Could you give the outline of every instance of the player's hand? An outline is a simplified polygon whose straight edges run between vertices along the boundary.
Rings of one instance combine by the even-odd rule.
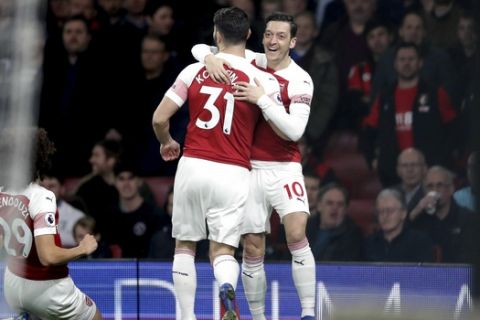
[[[259,99],[265,94],[265,90],[259,81],[255,78],[254,80],[257,86],[252,85],[247,82],[240,81],[235,84],[234,88],[235,90],[233,94],[236,100],[247,101],[251,103],[256,104]]]
[[[163,144],[160,145],[160,152],[161,156],[164,161],[171,161],[177,159],[180,155],[180,147],[179,143],[172,139],[170,139],[167,143]]]
[[[88,234],[87,233],[81,241],[80,240],[79,247],[81,247],[82,248],[85,255],[88,255],[95,251],[97,249],[98,245],[97,241],[93,235]]]
[[[204,62],[207,71],[210,76],[215,82],[220,83],[230,84],[230,79],[227,70],[224,65],[231,67],[230,63],[223,59],[219,58],[212,54],[205,57]]]

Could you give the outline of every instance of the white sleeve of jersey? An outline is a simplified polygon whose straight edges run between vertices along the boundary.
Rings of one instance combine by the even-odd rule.
[[[288,89],[289,95],[291,102],[289,106],[289,113],[287,113],[284,107],[278,108],[278,104],[273,101],[271,97],[269,98],[265,96],[261,97],[257,103],[261,109],[267,121],[271,121],[286,137],[293,141],[299,140],[302,136],[305,130],[308,121],[313,91],[313,87],[311,79],[306,79],[301,81],[290,81]]]
[[[173,101],[180,107],[184,104],[188,97],[188,89],[191,84],[194,80],[196,75],[203,65],[203,64],[199,63],[195,63],[188,66],[182,70],[171,87],[166,91],[165,96],[169,98]]]
[[[56,198],[54,193],[41,187],[39,187],[34,190],[30,196],[29,210],[30,216],[34,223],[34,236],[49,234],[56,234],[57,232],[56,227],[57,223],[55,220],[55,214],[57,209],[56,202]]]
[[[210,54],[214,54],[218,53],[218,48],[214,46],[209,46],[205,44],[197,44],[192,47],[191,52],[194,58],[199,62],[204,63],[204,58]]]

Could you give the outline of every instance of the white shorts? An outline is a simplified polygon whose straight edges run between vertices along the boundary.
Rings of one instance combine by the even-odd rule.
[[[270,215],[274,209],[279,214],[281,221],[286,214],[297,212],[304,212],[309,215],[309,207],[301,164],[293,162],[286,163],[272,162],[265,162],[255,161],[253,169],[251,173],[249,195],[246,206],[245,217],[241,230],[241,234],[270,232]]]
[[[14,274],[6,267],[4,277],[4,288],[5,298],[7,302],[14,311],[19,313],[26,312],[42,319],[61,319],[84,320],[89,320],[93,319],[97,308],[95,303],[86,295],[77,288],[70,277],[52,280],[41,280],[43,281],[25,279]]]
[[[187,241],[198,241],[207,238],[207,224],[208,228],[208,239],[238,248],[240,237],[240,225],[243,219],[246,201],[248,196],[249,172],[248,168],[189,157],[182,157],[179,162],[177,172],[175,177],[172,222],[173,226],[172,236],[178,240]]]

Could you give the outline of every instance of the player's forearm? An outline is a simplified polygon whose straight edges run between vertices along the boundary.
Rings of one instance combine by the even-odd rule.
[[[39,259],[43,266],[47,266],[64,265],[71,261],[75,260],[87,254],[85,248],[78,246],[73,248],[67,249],[59,247],[54,244],[47,246],[41,245],[37,246],[38,253]]]
[[[192,47],[191,52],[194,58],[198,61],[202,63],[206,62],[205,61],[206,56],[217,53],[219,50],[215,47],[211,47],[205,44],[197,44]]]
[[[309,114],[309,106],[290,106],[290,114],[286,112],[284,107],[275,103],[273,100],[266,95],[264,95],[257,101],[257,105],[261,108],[265,118],[273,124],[280,132],[291,141],[298,141],[302,136],[305,130]]]
[[[158,122],[154,121],[153,124],[153,129],[157,139],[161,144],[165,144],[166,143],[170,140],[172,139],[170,134],[169,131],[169,121],[160,121]]]
[[[161,144],[164,144],[171,139],[171,137],[169,131],[169,119],[164,117],[159,113],[157,108],[154,114],[153,120],[152,123],[154,132],[156,136],[156,137]]]

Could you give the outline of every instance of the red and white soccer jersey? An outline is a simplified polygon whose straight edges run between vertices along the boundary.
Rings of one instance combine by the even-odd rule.
[[[63,278],[68,276],[68,270],[67,266],[57,266],[45,267],[40,263],[37,252],[34,239],[35,236],[50,234],[54,235],[56,244],[61,246],[60,238],[56,227],[58,218],[58,214],[55,195],[50,191],[36,184],[30,184],[28,188],[22,193],[0,193],[0,231],[3,236],[5,250],[9,256],[8,263],[8,267],[11,272],[23,278],[34,280],[46,280]]]
[[[188,66],[180,73],[172,87],[167,91],[166,96],[181,107],[188,98],[190,118],[185,141],[184,154],[179,163],[175,179],[172,222],[173,226],[172,234],[175,239],[186,241],[196,241],[207,238],[207,230],[204,222],[207,220],[209,239],[236,247],[240,239],[239,226],[243,220],[244,208],[247,199],[251,150],[254,132],[261,113],[258,107],[247,102],[234,100],[233,87],[236,82],[243,81],[254,84],[254,79],[258,79],[271,99],[279,101],[280,95],[278,83],[275,77],[258,69],[243,58],[219,52],[218,56],[228,61],[234,67],[229,69],[231,85],[215,83],[210,77],[203,64],[198,63]]]
[[[187,128],[184,150],[184,155],[222,163],[233,164],[250,168],[250,156],[254,130],[261,113],[259,108],[249,103],[235,100],[233,94],[233,85],[239,81],[254,83],[254,78],[259,79],[265,89],[266,94],[277,100],[279,90],[277,81],[272,76],[257,69],[246,60],[240,57],[219,52],[218,56],[230,62],[233,68],[229,69],[231,85],[215,83],[209,76],[203,64],[197,63],[188,66],[180,73],[172,87],[167,91],[166,96],[173,100],[177,105],[182,106],[188,98],[189,106],[190,121]]]
[[[252,149],[252,164],[253,170],[251,174],[249,197],[246,204],[245,217],[241,230],[241,234],[252,233],[270,232],[270,216],[274,208],[282,220],[287,213],[302,212],[309,213],[309,207],[301,164],[301,155],[297,143],[293,141],[286,141],[276,134],[266,120],[262,120],[258,124]],[[266,68],[267,72],[271,73],[279,80],[282,100],[287,112],[293,107],[310,108],[311,101],[313,94],[313,83],[308,73],[291,60],[289,67],[276,71]],[[267,62],[264,54],[256,54],[252,63],[261,68],[265,68]],[[302,124],[304,129],[309,118],[304,118]]]
[[[253,63],[260,68],[264,69],[275,76],[279,82],[280,86],[282,101],[288,113],[293,104],[301,104],[306,105],[309,109],[313,93],[313,83],[309,74],[300,67],[292,60],[287,68],[276,71],[266,68],[266,60],[264,54],[256,54]],[[301,155],[296,142],[292,141],[287,141],[278,136],[267,122],[262,120],[258,125],[255,135],[252,150],[252,165],[255,166],[255,160],[265,161],[288,162],[301,162]]]
[[[43,235],[54,235],[56,246],[61,246],[60,236],[57,231],[58,213],[54,193],[32,182],[23,192],[0,192],[0,232],[3,237],[5,250],[8,254],[8,266],[5,271],[3,286],[5,298],[10,307],[17,313],[25,312],[43,319],[93,319],[96,312],[96,304],[87,296],[77,288],[68,274],[68,266],[43,266],[39,260],[34,238]]]

